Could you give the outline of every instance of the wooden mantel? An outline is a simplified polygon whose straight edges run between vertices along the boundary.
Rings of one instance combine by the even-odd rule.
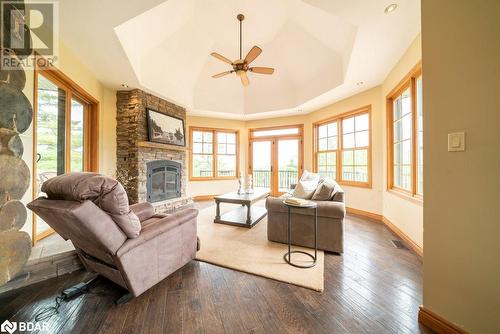
[[[160,143],[145,141],[141,141],[137,143],[138,148],[139,147],[154,148],[158,149],[169,150],[183,151],[187,151],[188,149],[187,147],[174,145]]]

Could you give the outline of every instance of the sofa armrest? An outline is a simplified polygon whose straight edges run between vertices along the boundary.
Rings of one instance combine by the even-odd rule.
[[[344,219],[346,214],[346,210],[345,205],[343,202],[330,201],[316,201],[317,205],[318,205],[317,210],[318,208],[318,216],[333,218],[338,219]]]
[[[140,222],[142,222],[154,216],[155,214],[154,208],[150,203],[146,202],[142,203],[139,203],[131,205],[130,206],[131,211],[138,217]]]
[[[286,205],[283,202],[284,199],[279,197],[268,197],[266,200],[265,206],[268,212],[277,212],[286,211],[287,209]]]
[[[132,239],[128,239],[118,251],[116,256],[120,256],[160,235],[168,232],[183,224],[190,223],[196,224],[196,218],[198,215],[198,210],[194,209],[186,209],[169,215],[158,220],[148,225],[142,229],[140,235],[136,238]]]

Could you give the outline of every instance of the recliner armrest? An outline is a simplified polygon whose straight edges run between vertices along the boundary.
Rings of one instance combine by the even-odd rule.
[[[120,256],[134,248],[153,239],[158,236],[171,230],[181,225],[193,221],[196,225],[196,218],[198,214],[198,210],[194,209],[187,209],[169,215],[154,222],[148,225],[142,229],[140,235],[136,238],[132,239],[128,239],[118,251],[116,256]]]
[[[134,214],[138,217],[140,222],[142,222],[154,216],[155,214],[154,208],[150,203],[146,202],[142,203],[139,203],[131,205],[130,204],[130,208]]]

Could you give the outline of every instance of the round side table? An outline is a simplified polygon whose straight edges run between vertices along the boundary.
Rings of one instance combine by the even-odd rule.
[[[299,205],[293,205],[283,202],[287,206],[288,210],[288,252],[284,254],[283,259],[290,265],[300,268],[310,268],[316,266],[317,256],[317,204],[311,201],[310,204],[298,206]],[[314,209],[314,256],[308,252],[296,250],[291,252],[291,242],[292,238],[291,227],[291,208],[298,209],[310,210]],[[306,265],[301,265],[291,262],[291,253],[300,253],[308,256],[314,261],[310,264]]]

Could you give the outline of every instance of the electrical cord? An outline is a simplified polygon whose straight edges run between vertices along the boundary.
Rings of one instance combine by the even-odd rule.
[[[60,295],[55,298],[55,306],[47,307],[44,308],[39,312],[35,315],[35,322],[43,321],[48,319],[57,314],[59,314],[59,309],[61,305],[62,301],[66,300],[62,293]]]
[[[42,308],[35,316],[35,322],[47,320],[53,316],[59,313],[59,309],[63,302],[67,302],[81,295],[88,293],[90,290],[91,284],[95,281],[98,276],[96,276],[86,282],[82,282],[64,290],[54,299],[55,305],[53,306]],[[92,293],[96,295],[96,293]]]

